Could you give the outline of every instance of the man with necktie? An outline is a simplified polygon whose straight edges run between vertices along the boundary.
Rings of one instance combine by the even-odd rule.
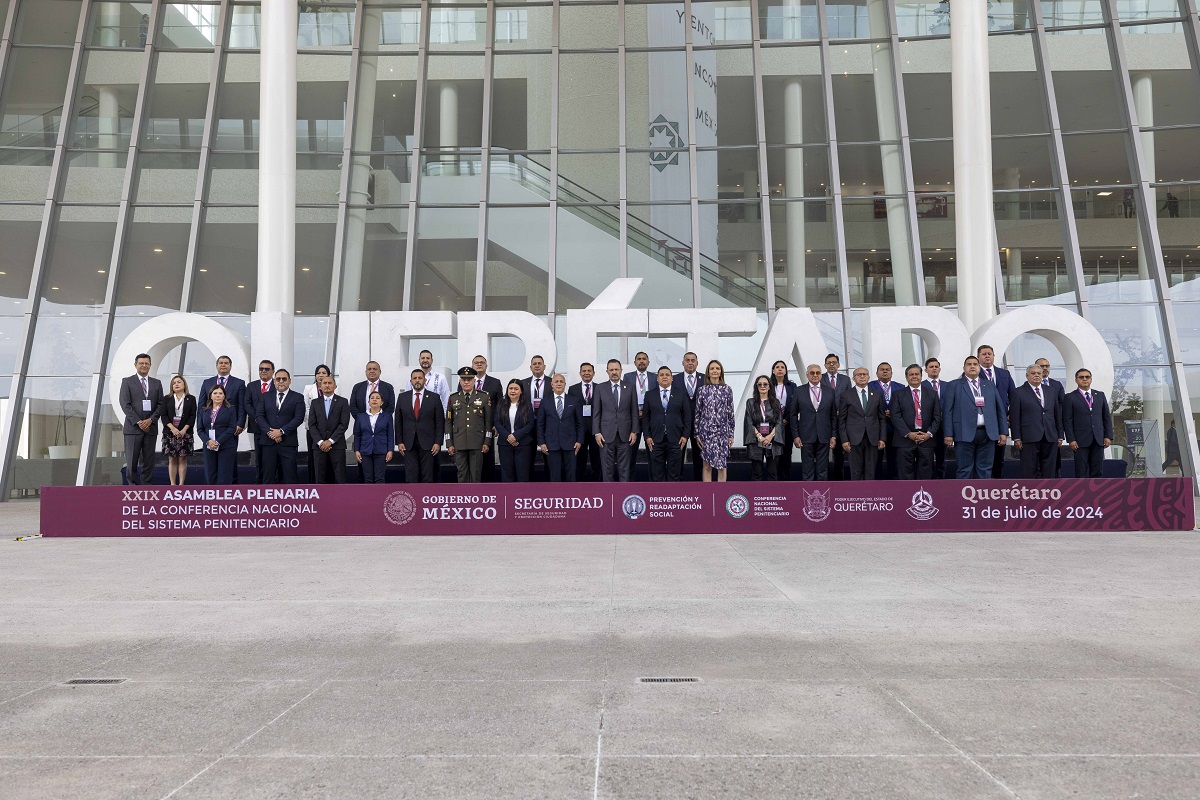
[[[898,477],[896,446],[893,441],[894,437],[894,425],[892,420],[891,405],[894,393],[903,391],[904,385],[892,380],[893,368],[888,362],[881,362],[876,369],[877,379],[869,384],[879,390],[883,403],[885,422],[885,439],[887,445],[880,454],[880,458],[877,462],[875,478],[891,480]]]
[[[801,451],[802,479],[806,481],[823,481],[828,479],[829,458],[830,452],[837,445],[837,405],[833,389],[826,388],[820,367],[814,363],[806,367],[807,382],[797,390],[792,407],[792,419],[789,426],[794,435],[793,446]]]
[[[414,369],[411,374],[411,390],[402,393],[397,397],[394,428],[397,448],[404,460],[405,479],[409,483],[433,483],[435,479],[439,452],[445,435],[446,414],[439,395],[425,387],[426,372],[421,369]]]
[[[313,455],[315,468],[314,482],[320,484],[346,484],[346,434],[353,424],[347,400],[336,393],[336,384],[332,376],[324,375],[319,379],[321,394],[311,401],[312,439],[316,451]]]
[[[265,467],[263,449],[265,442],[265,431],[259,428],[258,421],[259,407],[267,393],[273,389],[274,385],[273,377],[275,370],[273,362],[266,360],[262,360],[258,368],[259,378],[248,386],[245,395],[245,411],[247,419],[248,429],[253,436],[255,451],[255,483],[264,484],[264,473]]]
[[[214,386],[220,386],[225,390],[226,402],[232,407],[236,419],[235,440],[233,451],[232,483],[238,483],[236,459],[236,438],[246,429],[246,420],[245,401],[247,389],[245,381],[231,374],[232,362],[230,356],[222,355],[216,359],[216,375],[205,380],[202,385],[200,395],[197,400],[199,407],[204,407],[208,402],[209,394]]]
[[[576,399],[580,404],[584,431],[584,439],[576,458],[575,476],[577,481],[600,480],[600,449],[595,440],[593,425],[593,400],[596,388],[594,381],[594,366],[588,362],[582,362],[579,368],[580,382],[572,385],[568,388],[568,394]]]
[[[838,421],[842,451],[846,454],[850,466],[851,480],[857,481],[874,479],[877,453],[885,448],[885,420],[881,393],[877,388],[868,386],[869,374],[866,368],[860,367],[853,371],[853,386],[842,391],[838,398],[839,406]]]
[[[940,378],[941,365],[939,360],[935,357],[925,359],[924,365],[926,378],[922,385],[931,388],[938,399],[940,407],[944,409],[944,404],[942,400],[942,392],[945,384]],[[936,435],[933,439],[933,453],[932,478],[937,479],[950,477],[946,470],[946,447],[943,435]]]
[[[964,377],[942,387],[944,444],[955,447],[957,479],[977,479],[990,477],[995,448],[1005,446],[1008,430],[1007,421],[994,385],[980,376],[980,360],[974,356],[968,356],[964,363]]]
[[[475,390],[487,393],[493,413],[499,406],[504,387],[497,378],[487,374],[488,363],[486,357],[481,354],[475,356],[472,360],[472,368],[476,371],[475,382]],[[484,454],[482,465],[481,480],[487,482],[495,480],[496,462],[494,453]],[[489,443],[494,439],[495,433],[494,429],[487,432]]]
[[[922,382],[922,369],[918,364],[911,364],[905,370],[906,386],[894,394],[891,417],[894,428],[893,439],[898,459],[898,477],[903,480],[929,480],[933,475],[933,445],[941,437],[942,411],[938,396],[932,387]]]
[[[1043,357],[1034,361],[1041,369],[1043,378],[1041,384],[1048,397],[1052,397],[1059,407],[1061,416],[1062,408],[1066,392],[1063,383],[1051,377],[1051,368],[1050,361]],[[1061,475],[1062,452],[1061,442],[1065,442],[1065,431],[1060,429],[1059,434],[1060,444],[1055,447],[1055,476]]]
[[[305,415],[304,400],[301,393],[290,390],[291,379],[289,370],[280,368],[274,375],[274,390],[261,396],[257,407],[258,413],[257,422],[263,437],[264,483],[270,484],[275,483],[294,484],[298,482],[297,462],[298,442],[297,432],[303,423]]]
[[[122,380],[119,396],[120,405],[123,415],[123,432],[126,466],[126,481],[131,485],[148,485],[152,484],[156,442],[159,430],[158,419],[158,409],[164,395],[161,381],[148,375],[152,365],[151,357],[143,352],[135,357],[135,374]]]
[[[1009,371],[994,364],[995,358],[994,349],[989,345],[984,344],[977,347],[977,354],[980,364],[980,377],[990,383],[996,388],[1002,412],[1007,420],[1008,414],[1008,398],[1016,384]],[[1005,448],[1004,444],[998,444],[995,449],[990,473],[992,478],[997,479],[1002,477],[1003,464],[1005,453]]]
[[[607,361],[606,372],[609,380],[599,385],[594,399],[593,422],[594,437],[601,450],[601,481],[629,481],[631,472],[633,445],[637,440],[640,429],[636,392],[632,384],[622,381],[621,362],[615,358]]]
[[[683,452],[692,433],[693,421],[692,404],[683,390],[674,385],[674,377],[669,367],[663,366],[657,370],[657,388],[646,394],[642,419],[642,428],[647,447],[651,481],[681,481]]]
[[[573,482],[575,478],[576,457],[582,446],[584,431],[581,402],[566,393],[567,383],[564,374],[558,373],[551,378],[551,390],[540,404],[536,416],[538,448],[545,458],[550,482]]]
[[[625,381],[635,388],[638,414],[640,421],[644,412],[644,403],[646,394],[653,389],[654,382],[649,379],[648,367],[650,362],[648,354],[642,350],[635,354],[634,361],[635,370],[628,372],[623,376]],[[640,445],[641,433],[630,445],[630,481],[636,472],[638,452]]]
[[[1063,425],[1069,445],[1074,455],[1075,478],[1103,478],[1104,450],[1111,445],[1113,434],[1113,425],[1110,407],[1104,393],[1091,388],[1092,378],[1090,370],[1081,367],[1075,374],[1077,389],[1065,396],[1063,404]]]
[[[822,389],[828,391],[833,399],[836,409],[839,405],[840,395],[853,384],[851,378],[840,375],[840,359],[835,353],[828,353],[824,359],[825,373],[821,379]],[[839,437],[832,452],[832,463],[830,468],[829,479],[839,481],[844,479],[844,450],[840,436],[839,426],[835,425],[835,437]]]
[[[682,358],[683,371],[673,376],[673,386],[684,391],[689,403],[692,421],[694,424],[694,410],[696,394],[703,382],[703,378],[698,372],[698,357],[696,353],[689,351]],[[692,464],[691,471],[693,480],[701,481],[703,473],[703,464],[699,442],[696,436],[693,424],[693,432],[690,441],[691,458]]]
[[[382,412],[390,415],[394,412],[395,404],[395,389],[391,384],[381,379],[381,367],[377,361],[369,361],[365,368],[366,380],[357,383],[353,388],[350,399],[350,410],[354,418],[368,410],[368,399],[371,392],[379,391],[383,400]]]
[[[1041,367],[1035,363],[1026,370],[1026,383],[1012,390],[1009,400],[1010,423],[1014,446],[1020,456],[1022,477],[1028,479],[1047,479],[1057,477],[1056,457],[1062,425],[1061,410],[1056,397],[1044,387]]]
[[[521,379],[525,398],[529,400],[536,420],[542,402],[548,398],[551,392],[551,378],[545,374],[546,366],[543,356],[535,354],[531,359],[530,364],[531,376]],[[549,476],[548,460],[546,454],[540,447],[540,440],[535,440],[535,447],[534,466],[539,459],[543,465],[541,480],[546,480]],[[531,475],[536,475],[537,471],[531,466]]]

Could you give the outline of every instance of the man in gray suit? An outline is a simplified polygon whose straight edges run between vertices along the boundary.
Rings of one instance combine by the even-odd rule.
[[[842,392],[838,399],[838,422],[839,438],[850,465],[851,481],[874,480],[876,460],[879,452],[885,448],[885,422],[882,393],[873,386],[868,386],[869,372],[861,367],[853,371],[853,385]]]
[[[130,485],[148,485],[152,483],[155,447],[158,433],[157,410],[164,396],[161,381],[149,376],[152,362],[148,354],[143,353],[135,357],[136,374],[122,379],[120,391],[120,404],[124,417],[123,429],[126,460],[126,479]]]
[[[593,408],[593,429],[596,441],[600,448],[601,481],[629,481],[631,476],[633,445],[641,434],[636,390],[631,383],[622,381],[622,363],[616,359],[609,359],[606,370],[609,380],[597,385]]]

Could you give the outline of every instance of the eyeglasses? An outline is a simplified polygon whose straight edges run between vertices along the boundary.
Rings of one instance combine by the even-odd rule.
[[[769,388],[769,384],[767,383],[758,383],[756,388]]]
[[[271,372],[273,368],[269,367],[260,367],[258,371],[261,373],[262,372]]]
[[[1082,375],[1077,377],[1081,380],[1091,380],[1093,376],[1087,375]]]

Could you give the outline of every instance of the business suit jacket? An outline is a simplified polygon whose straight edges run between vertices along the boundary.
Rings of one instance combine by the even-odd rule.
[[[835,407],[840,398],[841,394],[854,386],[852,377],[838,374],[836,388],[834,395]],[[833,390],[828,372],[822,374],[821,385],[824,390]]]
[[[221,450],[231,446],[236,447],[237,440],[235,432],[243,413],[240,407],[224,406],[218,410],[215,424],[210,422],[210,409],[198,408],[195,428],[203,448],[207,450],[207,444],[210,439],[210,430],[216,432],[216,439]]]
[[[542,382],[539,401],[543,401],[554,394],[551,386],[551,377],[549,373],[545,373],[542,378]],[[534,379],[532,375],[521,380],[525,396],[529,401],[532,407],[534,397]],[[495,408],[499,405],[492,406]]]
[[[491,406],[493,410],[498,408],[501,398],[505,391],[505,385],[501,383],[498,379],[490,375],[485,375],[483,379],[482,391],[488,394],[491,401]],[[454,391],[458,391],[461,386],[455,386]]]
[[[550,451],[574,451],[576,442],[582,444],[584,434],[582,422],[582,403],[564,392],[563,398],[564,404],[562,417],[557,416],[556,397],[551,391],[544,399],[537,413],[537,440],[539,445],[545,444]]]
[[[820,402],[815,410],[811,400],[811,385],[807,382],[802,386],[797,388],[791,405],[790,414],[792,421],[787,431],[790,441],[798,436],[806,447],[819,443],[828,444],[829,440],[837,435],[837,400],[832,390],[822,381]]]
[[[952,438],[956,441],[972,442],[977,430],[977,406],[968,380],[964,377],[944,384],[942,390],[943,412],[943,436]],[[1000,401],[995,385],[980,376],[979,388],[985,402],[983,410],[984,422],[988,437],[995,442],[1001,434],[1008,435],[1008,428],[1005,410]]]
[[[838,438],[853,445],[868,444],[874,447],[885,438],[885,421],[882,395],[876,387],[869,385],[867,407],[863,409],[857,387],[843,392],[838,396]]]
[[[527,402],[518,407],[515,427],[510,427],[509,414],[509,407],[504,405],[497,408],[493,416],[493,423],[497,432],[496,441],[498,446],[513,447],[507,440],[509,435],[514,435],[518,442],[517,446],[533,446],[536,434],[537,418],[533,411],[531,403]],[[585,434],[588,430],[587,421],[584,417],[583,422]],[[579,399],[580,409],[582,410],[583,399]]]
[[[1066,392],[1062,383],[1056,380],[1049,378],[1044,378],[1042,382],[1043,392],[1053,392],[1055,403],[1059,406],[1060,416],[1060,421],[1062,416],[1064,400]],[[1060,425],[1059,434],[1059,439],[1065,438],[1065,431]],[[1047,398],[1051,395],[1047,393]]]
[[[345,451],[346,447],[346,436],[352,425],[352,418],[348,402],[337,393],[332,396],[329,416],[325,414],[324,395],[322,394],[311,401],[311,421],[310,433],[314,443],[324,441],[328,439],[332,441],[332,449]]]
[[[1102,445],[1105,438],[1113,440],[1113,428],[1111,412],[1107,399],[1103,393],[1095,390],[1091,392],[1093,404],[1090,410],[1082,392],[1077,389],[1065,395],[1063,406],[1063,424],[1068,442],[1075,442],[1081,447],[1088,447],[1094,444]]]
[[[263,394],[260,389],[264,383],[268,384],[267,395],[274,391],[272,382],[268,381],[256,380],[246,386],[244,394],[245,399],[244,408],[249,432],[255,435],[256,442],[261,445],[265,437],[265,431],[260,430],[258,423],[258,410]]]
[[[678,388],[672,383],[666,408],[662,407],[661,388],[658,384],[652,392],[648,391],[645,397],[643,416],[641,422],[643,436],[654,441],[656,446],[665,441],[677,443],[680,438],[690,438],[693,430],[693,416],[692,403],[687,396],[685,389]]]
[[[381,412],[376,419],[375,431],[371,430],[370,415],[367,411],[356,416],[353,431],[353,440],[354,451],[364,456],[371,455],[385,455],[393,450],[395,446],[393,419],[392,415]],[[348,404],[346,408],[348,413]]]
[[[1027,382],[1011,391],[1009,401],[1009,418],[1012,437],[1026,443],[1047,441],[1056,442],[1062,430],[1062,421],[1061,408],[1053,389],[1042,388],[1044,404],[1038,401],[1032,386]]]
[[[641,432],[635,386],[624,381],[620,382],[619,404],[614,404],[612,396],[612,383],[608,379],[596,385],[593,406],[593,433],[602,435],[607,445],[617,441],[628,444],[629,435]]]
[[[197,408],[197,399],[191,395],[185,395],[181,413],[180,429],[187,425],[191,432],[195,431]],[[169,436],[169,431],[165,426],[173,420],[175,410],[174,395],[166,395],[161,400],[157,412],[157,416],[162,421],[163,429]]]
[[[368,410],[367,397],[367,388],[369,382],[365,380],[354,385],[350,398],[349,406],[351,413],[355,416]],[[392,414],[395,409],[396,394],[393,386],[387,382],[380,379],[376,390],[381,394],[383,402],[382,413]]]
[[[885,388],[882,382],[878,380],[873,380],[868,383],[868,386],[877,388],[880,392],[884,410],[886,412],[890,411],[897,392],[904,390],[906,385],[894,381],[889,381],[887,388],[889,390],[885,393]],[[893,422],[889,419],[886,424],[889,437],[893,429]]]
[[[157,435],[159,428],[158,422],[160,407],[164,396],[162,384],[158,379],[147,376],[147,393],[143,394],[139,377],[136,374],[123,378],[118,399],[124,416],[123,433],[127,435]],[[154,420],[147,431],[143,432],[137,423],[148,418]],[[143,411],[143,402],[147,398],[151,404],[151,411]]]
[[[687,377],[685,372],[676,373],[673,378],[672,391],[681,389],[694,409],[695,395],[704,383],[703,375],[698,371],[693,374],[695,384],[690,395],[687,390]]]
[[[587,404],[584,394],[583,381],[571,385],[567,390],[567,394],[579,400],[581,407]],[[593,406],[593,416],[583,416],[583,422],[585,435],[589,436],[594,435],[593,425],[594,413],[594,405]],[[595,396],[600,385],[593,380],[591,383],[592,399],[592,403],[594,404]]]
[[[648,368],[644,374],[646,383],[644,396],[657,387],[656,373],[652,370]],[[635,369],[624,374],[622,378],[623,382],[627,383],[634,388],[635,393],[638,387],[638,378],[639,374]]]
[[[1009,397],[1016,384],[1010,372],[1006,369],[1000,367],[994,366],[995,380],[994,382],[988,377],[986,372],[981,365],[980,374],[980,378],[994,385],[999,395],[1001,406],[1006,417],[1008,413]]]
[[[915,446],[915,442],[905,437],[914,432],[925,432],[934,436],[933,443],[941,436],[943,411],[937,394],[933,387],[923,382],[919,388],[920,405],[922,420],[921,426],[916,426],[916,406],[914,405],[911,387],[906,386],[892,395],[892,422],[894,427],[893,444],[897,446]]]
[[[271,390],[256,404],[257,414],[257,422],[264,446],[275,445],[286,447],[298,447],[297,431],[303,423],[305,410],[303,394],[289,389],[282,404],[277,406],[277,391]],[[284,436],[278,444],[274,442],[266,435],[270,429],[280,429]]]
[[[414,416],[414,392],[410,390],[400,394],[396,403],[394,425],[395,444],[403,444],[406,449],[431,450],[434,444],[443,445],[445,436],[446,414],[439,395],[427,389],[422,391],[419,418]]]
[[[246,416],[244,406],[247,386],[245,381],[230,374],[226,380],[226,401],[236,410],[241,412],[241,416],[236,427],[245,428]],[[202,408],[208,401],[211,390],[218,384],[219,376],[213,376],[206,379],[202,384],[200,392],[197,396],[198,406]]]

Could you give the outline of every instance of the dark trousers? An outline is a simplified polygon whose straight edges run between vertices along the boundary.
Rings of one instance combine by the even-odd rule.
[[[897,447],[888,443],[883,450],[878,452],[874,476],[878,480],[895,480],[899,475]],[[889,428],[886,432],[886,441],[891,441],[893,431]]]
[[[260,484],[265,483],[265,463],[264,446],[259,440],[259,434],[254,434],[255,444],[255,483]]]
[[[1104,446],[1098,442],[1086,447],[1081,445],[1074,453],[1075,476],[1079,478],[1102,478]]]
[[[297,463],[298,449],[296,445],[285,445],[272,443],[263,446],[263,452],[264,470],[263,483],[268,484],[282,483],[287,484],[294,484],[298,482]]]
[[[990,477],[995,450],[995,441],[989,438],[985,427],[978,427],[972,440],[956,439],[955,444],[957,479],[982,479]]]
[[[902,480],[927,480],[933,478],[934,448],[934,438],[921,444],[911,443],[898,445],[896,449],[898,462],[898,477]]]
[[[693,437],[690,441],[692,480],[699,481],[703,480],[703,462],[701,454],[701,450],[698,439]]]
[[[794,447],[791,440],[787,438],[785,434],[780,455],[775,458],[775,480],[786,481],[793,479],[792,470],[792,457]]]
[[[233,478],[236,473],[236,442],[214,451],[205,446],[204,451],[204,465],[206,482],[211,485],[221,485],[233,483]]]
[[[829,479],[835,481],[840,481],[845,480],[845,468],[846,454],[842,446],[842,441],[839,437],[835,442],[835,446],[831,455],[831,462],[829,472]]]
[[[126,465],[126,481],[131,485],[148,485],[152,484],[155,455],[156,434],[155,433],[124,434],[124,442]]]
[[[473,449],[469,450],[457,448],[453,457],[457,471],[457,483],[477,483],[481,481],[482,469],[484,463],[492,458],[490,449],[486,455],[479,449]]]
[[[682,477],[683,450],[679,445],[677,440],[664,440],[656,441],[654,449],[648,453],[649,465],[651,480],[664,482],[671,481],[680,481]]]
[[[386,454],[363,454],[361,464],[364,482],[368,484],[386,482]],[[345,483],[345,472],[343,464],[342,480],[336,482]],[[340,451],[343,456],[345,451]],[[318,471],[320,467],[318,460]]]
[[[315,476],[312,476],[312,482],[320,484],[346,484],[346,450],[342,448],[333,448],[327,453],[323,452],[318,448],[311,455],[315,465]],[[366,469],[364,465],[364,483],[373,482],[366,477]],[[364,456],[363,463],[365,463],[368,457]]]
[[[845,456],[849,464],[851,480],[857,481],[874,479],[878,454],[877,442],[868,441],[857,444],[852,444],[850,452]]]
[[[946,473],[946,447],[943,438],[939,432],[934,438],[932,474],[934,479],[939,479],[950,477]]]
[[[489,444],[489,453],[483,454],[479,451],[475,451],[481,458],[481,464],[479,476],[475,481],[493,482],[497,480],[498,476],[498,471],[496,465],[496,448],[494,445],[494,440],[490,439],[486,442]],[[457,466],[457,458],[455,462]]]
[[[501,476],[504,483],[521,482],[529,482],[531,478],[534,448],[532,444],[520,445],[515,447],[505,444],[498,445]]]
[[[627,439],[622,441],[619,437],[615,440],[606,440],[605,444],[601,449],[601,480],[608,482],[615,481],[629,481],[631,473],[631,452]]]
[[[592,434],[586,433],[583,444],[576,456],[576,481],[600,480],[601,473],[600,456],[600,448]]]
[[[829,479],[829,456],[830,452],[827,443],[823,440],[812,443],[806,444],[801,448],[802,479],[806,481],[824,481]]]
[[[768,455],[767,459],[752,458],[751,463],[751,477],[753,481],[759,481],[768,480],[773,481],[777,479],[776,469],[778,457],[772,457]]]
[[[550,450],[543,454],[548,470],[550,482],[575,482],[575,458],[576,454],[573,450]]]
[[[411,483],[435,483],[435,474],[437,466],[437,457],[428,449],[422,448],[418,445],[406,449],[403,460],[406,482]]]
[[[308,470],[308,482],[313,483],[318,483],[321,481],[317,478],[316,455],[317,449],[311,435],[311,431],[306,433],[308,449],[306,454]]]
[[[1056,471],[1058,443],[1054,441],[1022,441],[1022,447],[1020,451],[1021,473],[1023,478],[1030,479],[1050,479],[1058,477]]]
[[[539,481],[553,480],[550,476],[550,469],[548,456],[540,451],[540,448],[536,446],[532,448],[530,455],[530,472],[527,480],[533,480],[534,477],[539,475],[536,469],[536,465],[540,462],[542,466]],[[501,464],[501,475],[503,480],[503,464]]]
[[[629,465],[625,480],[633,480],[636,473],[639,449],[643,441],[643,434],[639,433],[633,444],[627,445],[629,456],[628,465]],[[639,407],[639,419],[641,416],[641,407]]]
[[[994,479],[1002,479],[1003,465],[1006,447],[997,443],[994,446],[994,450],[990,467],[990,477]]]

